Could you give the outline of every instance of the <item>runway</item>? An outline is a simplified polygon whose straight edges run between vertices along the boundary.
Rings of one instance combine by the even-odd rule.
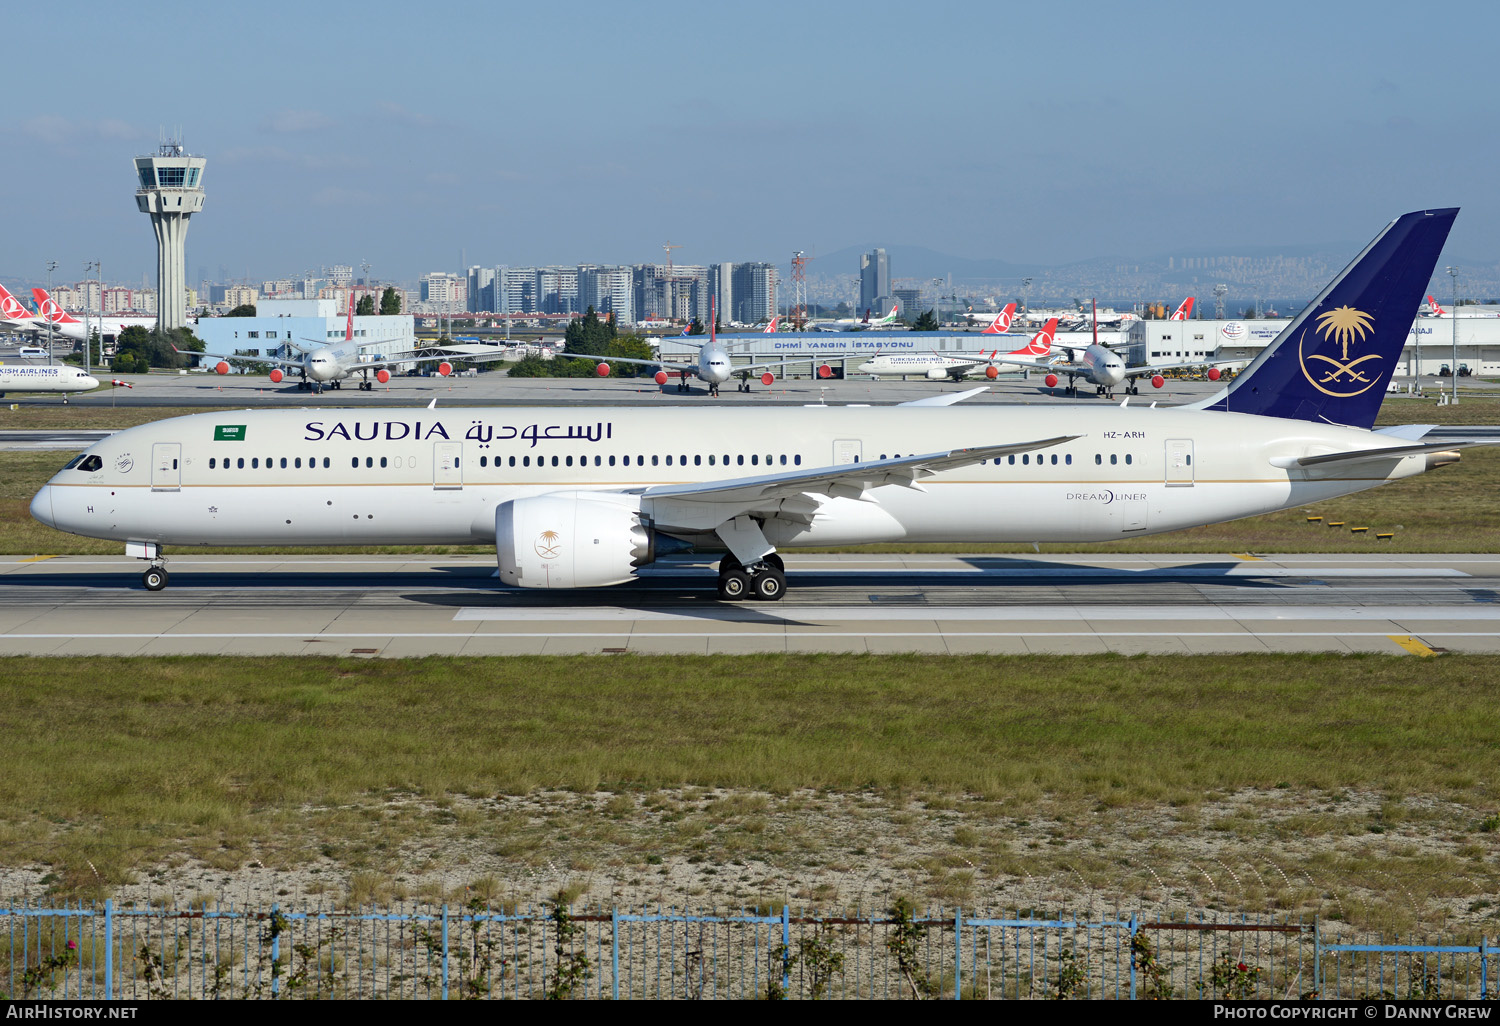
[[[551,593],[505,588],[494,577],[494,560],[481,556],[183,556],[170,560],[171,584],[163,593],[147,593],[140,584],[140,563],[120,557],[77,556],[0,560],[0,655],[300,654],[375,656],[557,654],[736,654],[773,652],[1118,653],[1364,652],[1419,655],[1500,652],[1500,555],[1171,556],[787,555],[789,593],[782,603],[724,603],[714,598],[711,562],[690,559],[653,565],[634,584],[610,589]]]

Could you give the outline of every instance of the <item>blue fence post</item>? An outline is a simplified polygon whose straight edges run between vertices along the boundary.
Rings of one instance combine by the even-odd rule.
[[[279,963],[280,937],[279,907],[278,903],[273,903],[271,910],[271,923],[272,945],[271,949],[272,969],[272,977],[271,984],[273,999],[279,996],[279,977],[280,967]]]
[[[961,1000],[962,980],[962,924],[961,907],[955,909],[954,921],[955,933],[955,989],[954,1000]]]
[[[1136,968],[1134,956],[1134,941],[1139,928],[1137,914],[1133,912],[1128,924],[1130,941],[1129,952],[1130,967],[1129,984],[1129,995],[1131,1000],[1135,1000],[1137,996],[1137,989]]]
[[[1314,989],[1318,997],[1323,998],[1323,986],[1321,972],[1321,953],[1320,918],[1315,915],[1314,924]]]
[[[618,907],[613,907],[611,917],[612,939],[612,996],[614,1000],[619,1000],[620,995],[619,978],[619,918]]]
[[[449,994],[449,969],[448,906],[445,902],[442,907],[441,941],[442,947],[441,974],[441,999],[447,1001]]]
[[[106,899],[104,905],[105,967],[104,965],[106,1000],[114,1000],[113,981],[113,908],[111,899]],[[97,953],[95,961],[97,966]]]
[[[1481,973],[1481,992],[1480,999],[1485,1001],[1488,997],[1487,978],[1487,954],[1488,950],[1486,937],[1482,935],[1479,946],[1480,963]]]
[[[782,916],[782,990],[784,998],[790,986],[790,927],[789,906],[784,904]]]

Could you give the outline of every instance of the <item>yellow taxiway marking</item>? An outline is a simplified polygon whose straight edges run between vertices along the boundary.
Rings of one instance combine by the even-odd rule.
[[[1248,553],[1235,553],[1234,556],[1243,561],[1263,561],[1262,557],[1258,557]]]
[[[1389,639],[1412,654],[1424,657],[1436,656],[1438,653],[1419,639],[1411,636],[1391,635]]]
[[[56,558],[55,555],[41,555],[33,557],[18,560],[18,562],[25,563],[44,561],[52,558]]]

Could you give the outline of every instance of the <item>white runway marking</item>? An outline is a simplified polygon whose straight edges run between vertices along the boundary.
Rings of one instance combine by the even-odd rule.
[[[453,616],[453,621],[550,622],[707,622],[762,622],[770,617],[785,621],[1042,621],[1083,622],[1133,621],[1243,621],[1500,620],[1500,605],[1362,606],[1081,606],[1061,604],[1053,606],[912,606],[895,608],[880,606],[846,606],[836,607],[706,606],[697,611],[666,608],[577,607],[463,607]]]

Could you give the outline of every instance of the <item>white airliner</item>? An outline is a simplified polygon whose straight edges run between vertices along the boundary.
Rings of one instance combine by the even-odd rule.
[[[101,383],[78,368],[63,364],[42,365],[0,364],[0,398],[9,392],[27,392],[64,393],[63,403],[67,402],[67,394],[88,391],[98,387]]]
[[[872,321],[870,310],[866,310],[863,318],[850,318],[808,322],[807,330],[834,332],[856,331],[877,329],[894,325],[897,321],[900,311],[899,301],[893,301],[892,308],[889,313]]]
[[[353,317],[353,297],[351,293],[344,340],[334,343],[305,346],[295,342],[288,343],[299,352],[295,359],[258,356],[182,353],[191,356],[198,356],[219,374],[228,374],[232,363],[271,364],[269,378],[274,383],[281,383],[289,372],[300,375],[299,386],[318,394],[325,387],[340,390],[343,379],[358,376],[360,390],[372,390],[375,383],[387,384],[391,377],[390,369],[437,358],[435,353],[410,353],[387,357],[362,353],[362,345],[354,338]],[[472,347],[437,350],[453,358],[501,358],[490,346],[491,355],[483,357],[469,351]],[[445,377],[452,373],[453,367],[449,359],[442,359],[437,368],[439,375]]]
[[[1097,342],[1097,322],[1094,342],[1085,347],[1059,346],[1065,358],[1055,357],[1043,360],[1022,358],[1015,355],[995,356],[993,361],[1046,372],[1045,383],[1049,389],[1058,386],[1060,374],[1068,377],[1067,395],[1077,395],[1076,381],[1080,377],[1095,386],[1096,394],[1112,398],[1116,387],[1125,383],[1127,394],[1139,394],[1139,385],[1132,383],[1137,378],[1148,377],[1153,387],[1161,389],[1166,383],[1162,372],[1208,366],[1208,378],[1216,382],[1222,375],[1218,364],[1240,362],[1236,360],[1215,361],[1201,360],[1182,363],[1128,367],[1115,351]]]
[[[29,333],[38,329],[45,331],[45,324],[27,309],[19,300],[0,284],[0,327],[7,331],[25,332]]]
[[[1462,319],[1485,318],[1492,318],[1500,315],[1492,306],[1479,309],[1471,307],[1458,307],[1452,313],[1440,305],[1430,293],[1427,297],[1428,315],[1434,318],[1457,318]]]
[[[881,354],[857,367],[857,373],[879,376],[896,376],[921,375],[930,380],[945,380],[962,381],[968,374],[981,372],[991,380],[1004,371],[996,363],[1008,363],[1012,358],[1033,361],[1047,357],[1051,350],[1058,323],[1053,317],[1025,346],[1006,354],[998,352],[973,354]]]
[[[614,407],[216,411],[151,423],[112,434],[67,463],[33,498],[30,512],[40,522],[70,533],[125,542],[127,553],[151,561],[143,582],[152,591],[166,586],[164,547],[494,543],[502,582],[527,589],[620,585],[663,554],[690,548],[726,551],[717,576],[720,597],[778,599],[786,589],[779,548],[879,542],[1096,542],[1158,533],[1295,507],[1360,491],[1454,462],[1470,440],[1423,443],[1424,426],[1370,430],[1457,210],[1408,213],[1387,226],[1229,387],[1190,408],[946,406],[954,396],[899,407],[707,408]]]
[[[151,316],[126,316],[114,315],[82,321],[63,310],[45,289],[33,287],[32,291],[38,313],[36,326],[27,331],[32,334],[45,334],[49,322],[53,336],[81,343],[89,332],[98,331],[101,336],[117,336],[127,327],[136,326],[154,330],[158,319]]]
[[[1196,298],[1191,296],[1185,299],[1171,316],[1168,320],[1175,321],[1184,321],[1190,318],[1192,309]]]
[[[763,370],[760,379],[763,385],[770,386],[776,378],[767,368],[781,365],[784,361],[780,360],[738,365],[734,365],[726,345],[717,341],[715,317],[711,311],[708,341],[700,343],[689,339],[686,335],[672,338],[673,343],[699,348],[697,361],[685,363],[659,359],[610,358],[616,363],[658,367],[653,380],[663,387],[674,373],[679,377],[678,392],[688,392],[688,376],[693,375],[708,386],[708,396],[719,396],[719,386],[736,375],[740,376],[739,391],[750,392],[749,377],[755,370]],[[610,363],[595,355],[570,353],[561,350],[555,356],[598,361],[597,374],[602,377],[610,373]]]

